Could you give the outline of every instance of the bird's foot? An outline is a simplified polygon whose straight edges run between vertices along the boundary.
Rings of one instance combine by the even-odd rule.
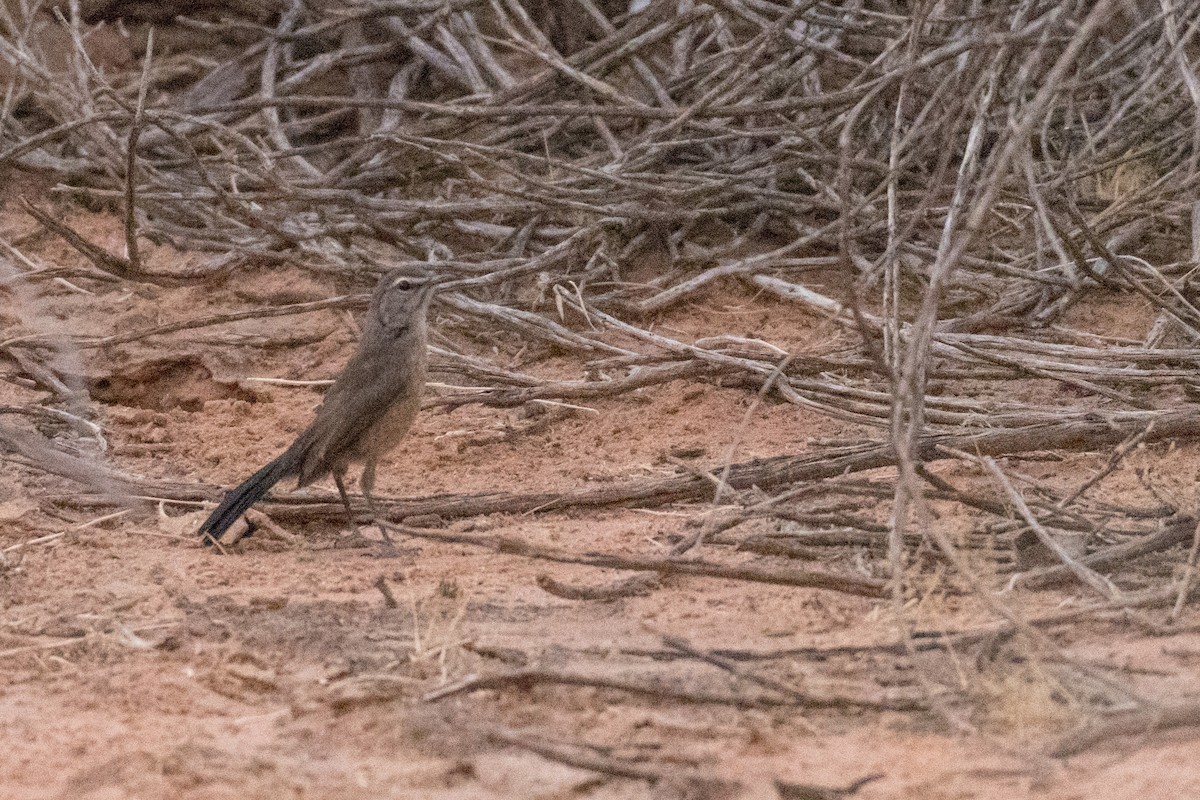
[[[388,527],[390,527],[387,523],[377,520],[376,523],[377,528],[381,534],[382,540],[390,546],[395,547],[395,543],[388,531]]]

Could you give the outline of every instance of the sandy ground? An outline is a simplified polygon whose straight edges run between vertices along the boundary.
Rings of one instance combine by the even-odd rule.
[[[1067,760],[1039,756],[1039,744],[1079,723],[1083,710],[1062,698],[1091,692],[1053,662],[968,670],[976,652],[918,662],[880,651],[830,657],[794,656],[741,664],[797,686],[849,685],[919,695],[922,675],[964,690],[969,702],[952,709],[975,729],[966,735],[934,712],[860,708],[745,708],[672,700],[591,686],[512,686],[427,700],[426,695],[464,678],[529,667],[594,675],[650,675],[673,686],[755,688],[707,664],[667,658],[663,635],[682,636],[698,647],[769,651],[891,642],[897,631],[888,603],[828,592],[689,577],[667,577],[648,595],[605,601],[568,601],[538,588],[537,576],[593,587],[628,575],[496,554],[466,545],[403,539],[396,554],[340,547],[336,524],[286,525],[294,540],[261,533],[221,555],[200,547],[193,534],[204,508],[73,506],[74,484],[12,460],[1,464],[0,543],[8,562],[0,572],[0,796],[7,798],[508,798],[777,797],[774,780],[836,787],[875,774],[860,798],[1103,798],[1200,796],[1193,729],[1113,740]],[[331,378],[354,346],[356,328],[345,313],[244,321],[62,355],[93,386],[92,414],[110,448],[102,458],[61,425],[34,420],[42,431],[125,473],[159,481],[232,486],[281,450],[310,420],[320,389],[255,382],[253,378]],[[676,473],[680,457],[704,468],[720,463],[736,439],[736,460],[806,451],[824,441],[861,439],[866,431],[784,403],[762,402],[742,428],[753,393],[708,382],[680,382],[545,415],[474,407],[422,413],[406,443],[380,468],[380,494],[411,497],[483,491],[554,491]],[[104,336],[231,310],[330,297],[349,288],[285,270],[262,269],[236,284],[161,289],[72,276],[87,295],[52,280],[9,288],[2,306],[7,336],[49,331]],[[1179,699],[1199,691],[1200,634],[1186,632],[1197,616],[1186,611],[1174,636],[1117,621],[1083,623],[1059,637],[1063,655],[1089,665],[1098,694],[1115,685],[1153,699]],[[683,506],[644,510],[611,508],[455,520],[449,529],[510,535],[569,549],[661,555],[705,507]],[[659,329],[687,339],[719,315],[729,330],[816,355],[850,346],[829,323],[729,285],[656,321]],[[691,785],[619,777],[557,763],[504,740],[506,736],[573,746],[575,752],[733,781]],[[1137,469],[1178,476],[1182,492],[1200,468],[1196,446],[1148,448],[1125,464],[1108,499],[1140,498]],[[79,265],[79,258],[10,209],[0,219],[0,234],[48,265]],[[934,593],[913,610],[918,625],[932,630],[970,626],[987,618],[974,604]],[[1107,460],[1101,453],[1021,466],[1045,480],[1079,483]],[[1100,300],[1077,314],[1109,329],[1138,328],[1146,314],[1127,300]],[[105,246],[120,249],[120,228],[114,217],[72,210],[67,219]],[[21,371],[8,362],[0,402],[14,407],[46,398],[13,378]],[[1085,595],[1067,590],[1023,595],[1024,612],[1053,609]],[[151,265],[168,270],[189,258],[158,247]],[[522,367],[569,375],[572,365],[550,359]],[[854,559],[831,549],[825,568],[853,571]],[[942,524],[965,531],[970,521],[948,515]],[[463,339],[435,308],[438,329]],[[398,603],[391,608],[376,584],[382,578]],[[502,364],[514,356],[503,343],[492,355]]]

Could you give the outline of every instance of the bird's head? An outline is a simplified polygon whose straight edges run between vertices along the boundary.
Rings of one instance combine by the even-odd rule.
[[[435,276],[406,269],[397,269],[385,275],[379,283],[372,298],[371,311],[379,325],[390,331],[400,331],[417,323],[423,323],[432,297],[440,282]]]

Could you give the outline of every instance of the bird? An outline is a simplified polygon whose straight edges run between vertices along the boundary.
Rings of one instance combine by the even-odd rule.
[[[312,422],[283,453],[227,493],[197,531],[205,545],[214,545],[231,525],[280,480],[296,476],[299,489],[332,474],[353,531],[357,533],[344,480],[348,467],[356,462],[363,465],[359,483],[373,517],[386,543],[392,542],[376,510],[372,494],[378,460],[402,441],[419,410],[427,372],[428,310],[439,281],[433,276],[400,269],[386,273],[375,288],[362,328],[360,344],[328,391]]]

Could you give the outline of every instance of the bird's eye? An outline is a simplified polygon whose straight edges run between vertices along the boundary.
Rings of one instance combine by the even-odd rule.
[[[401,290],[406,291],[412,288],[413,284],[409,279],[403,278],[393,282],[393,287]]]

